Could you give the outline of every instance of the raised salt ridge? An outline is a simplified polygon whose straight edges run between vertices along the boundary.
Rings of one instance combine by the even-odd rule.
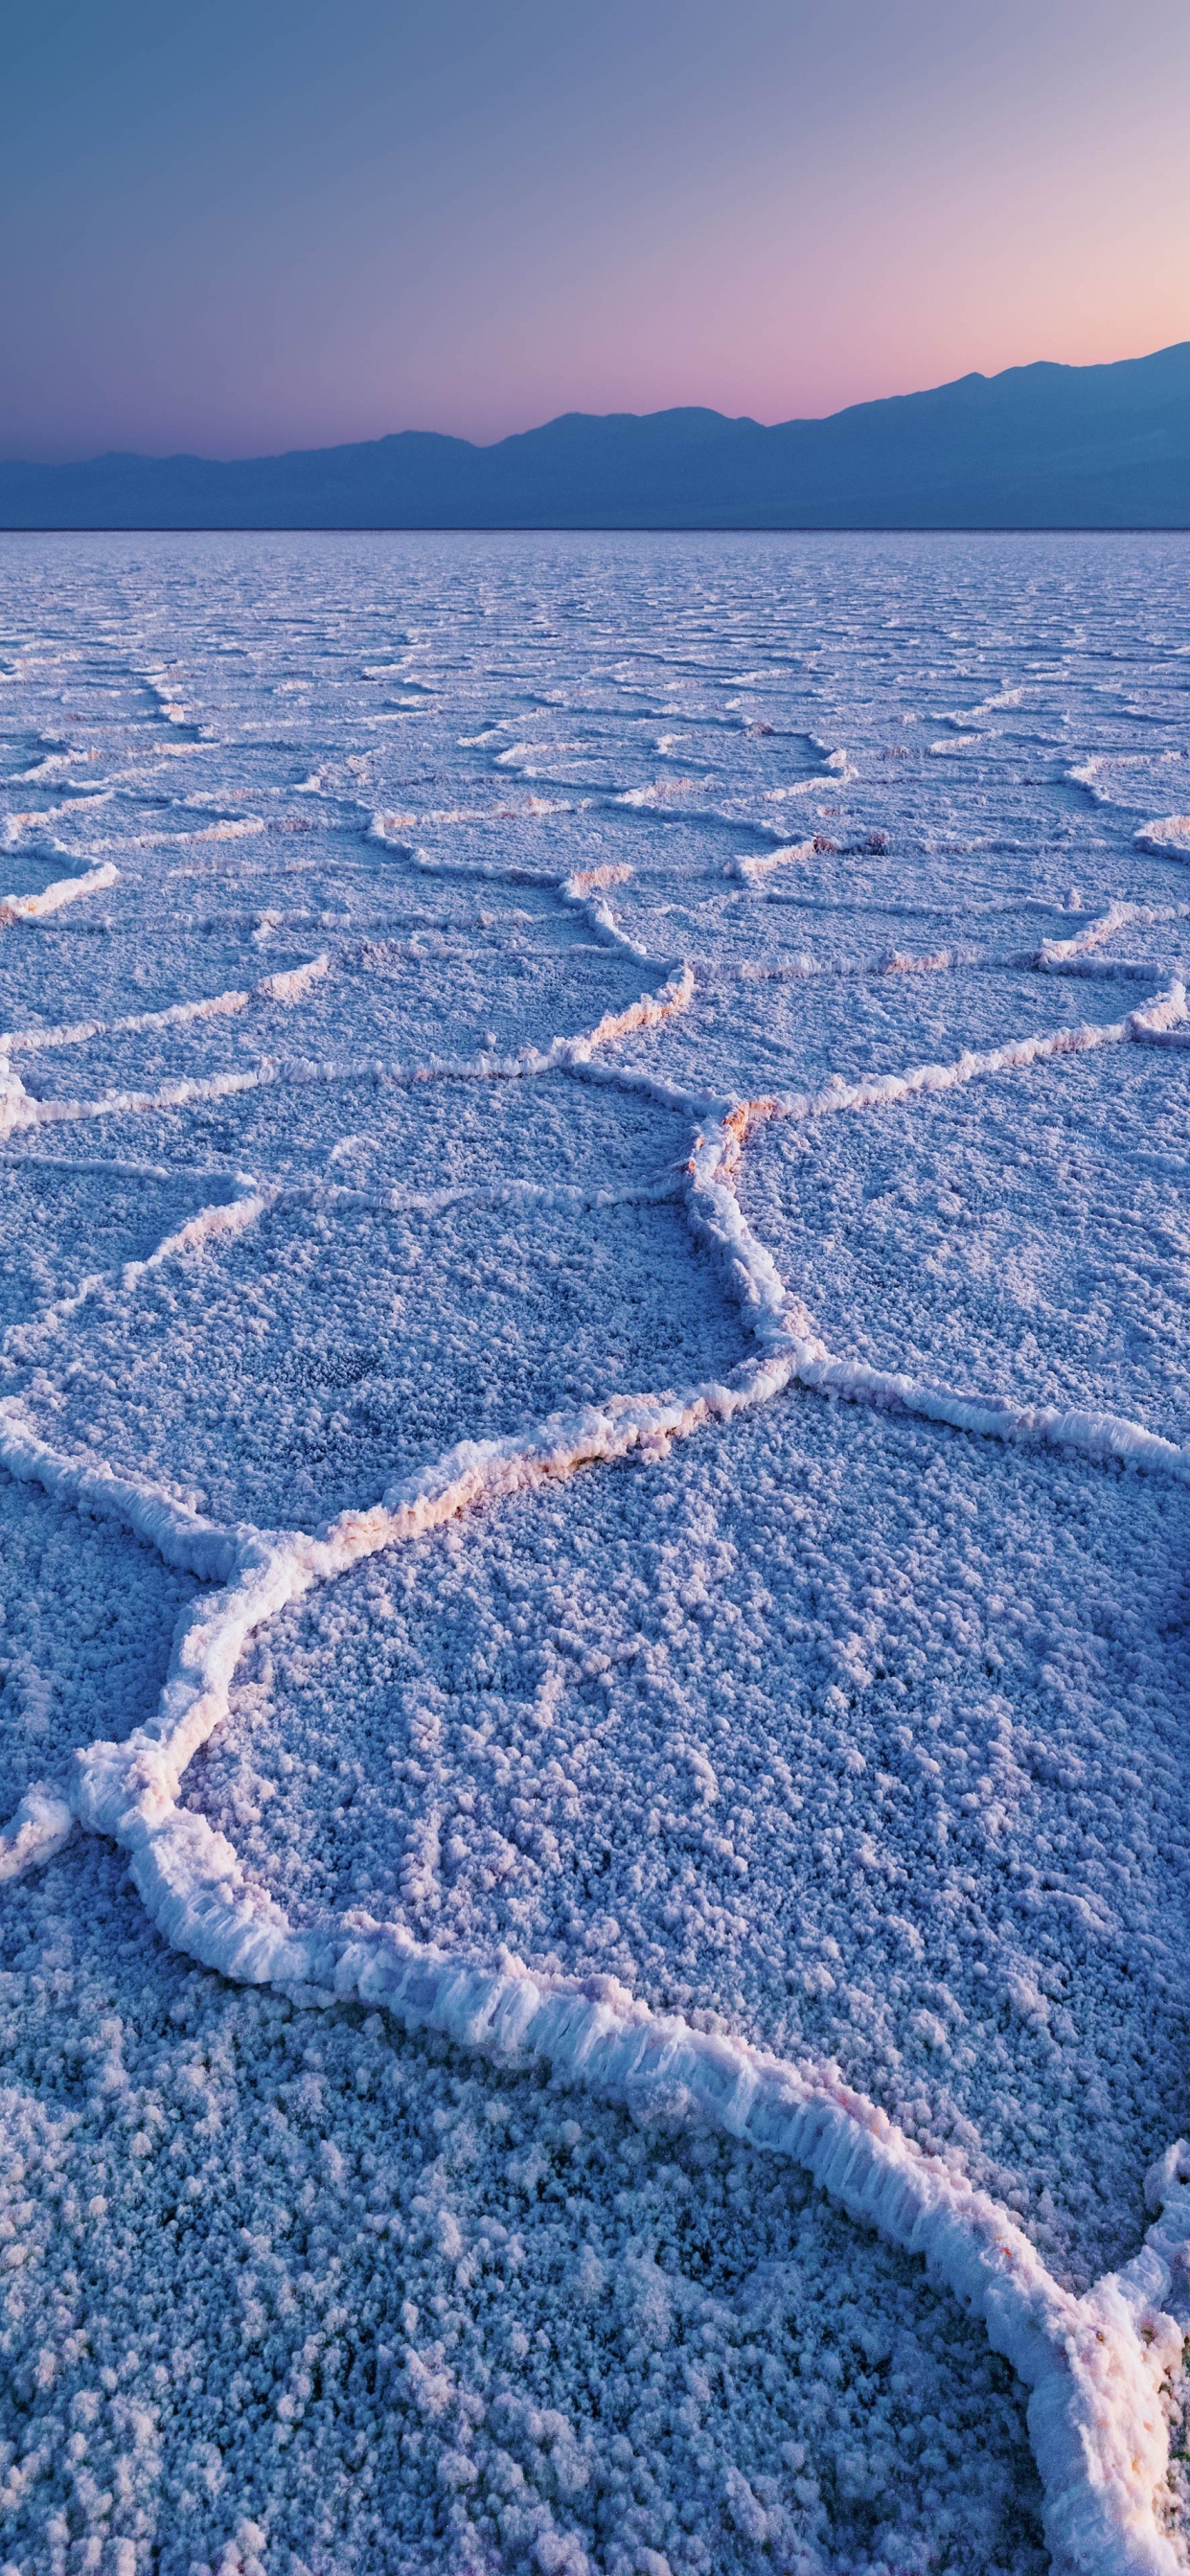
[[[1190,2184],[1184,2113],[1183,1366],[1185,964],[1175,824],[1149,824],[1184,748],[1177,576],[1112,553],[1101,606],[1141,713],[1106,720],[1081,630],[1040,666],[1014,540],[985,545],[800,544],[633,542],[649,614],[599,540],[454,553],[433,541],[301,545],[267,625],[252,542],[142,563],[123,539],[54,574],[105,698],[70,734],[28,545],[7,560],[13,735],[5,846],[61,876],[0,906],[1,1121],[10,1190],[3,1256],[5,1832],[8,2447],[13,2567],[76,2547],[111,2568],[663,2570],[1066,2570],[1170,2576],[1185,2563],[1181,2476]],[[1035,540],[1030,575],[1061,595],[1062,551]],[[189,2212],[220,2249],[196,2295]],[[898,677],[873,604],[896,593]]]

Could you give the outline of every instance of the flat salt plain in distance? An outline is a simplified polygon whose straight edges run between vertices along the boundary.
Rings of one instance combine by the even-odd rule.
[[[1187,2097],[1187,1383],[1190,634],[1182,537],[19,537],[0,540],[0,1502],[3,2085],[0,2560],[6,2575],[351,2576],[585,2576],[1018,2576],[1186,2565]]]

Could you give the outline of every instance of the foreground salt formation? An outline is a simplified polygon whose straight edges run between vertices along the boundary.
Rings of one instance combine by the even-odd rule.
[[[612,973],[634,977],[580,1034],[554,1029],[510,1047],[481,1027],[476,1048],[361,1055],[355,979],[416,967],[432,1023],[438,994],[463,1021],[471,1010],[464,949],[388,939],[300,954],[265,979],[132,1012],[27,1020],[10,1039],[1,1109],[13,1153],[37,1153],[41,1129],[113,1121],[164,1160],[141,1171],[176,1174],[178,1120],[276,1108],[271,1171],[263,1178],[234,1157],[263,1131],[217,1131],[218,1195],[199,1203],[157,1243],[103,1276],[76,1275],[10,1328],[0,1450],[10,1475],[136,1537],[203,1588],[181,1619],[159,1707],[120,1739],[88,1743],[25,1789],[0,1849],[5,1876],[22,1880],[85,1828],[122,1846],[146,1910],[171,1947],[238,1982],[270,1987],[303,2011],[354,2002],[511,2067],[538,2063],[646,2122],[715,2133],[795,2164],[971,2308],[1026,2386],[1048,2543],[1059,2567],[1162,2569],[1180,2564],[1169,2499],[1169,2406],[1180,2359],[1190,2199],[1187,2149],[1165,2147],[1147,2174],[1151,2223],[1142,2250],[1075,2293],[1014,2215],[949,2157],[927,2151],[841,2074],[651,2004],[594,1961],[584,1974],[441,1945],[409,1925],[439,1865],[431,1850],[394,1911],[303,1901],[296,1920],[189,1791],[196,1758],[233,1716],[245,1656],[295,1604],[365,1564],[518,1498],[551,1494],[586,1466],[655,1460],[708,1426],[741,1424],[794,1387],[1004,1443],[1185,1484],[1190,1452],[1151,1421],[1091,1402],[1033,1403],[832,1351],[740,1203],[765,1138],[941,1097],[1099,1056],[1172,1064],[1190,1034],[1176,957],[1106,962],[1105,990],[1136,979],[1140,994],[1123,1014],[1082,1016],[887,1070],[750,1092],[725,1087],[701,1021],[699,961],[668,955],[622,925],[638,877],[625,857],[563,868],[417,845],[415,817],[359,798],[360,774],[334,780],[321,768],[300,787],[353,813],[356,843],[403,880],[530,908],[513,932],[531,985],[542,926],[574,917]],[[462,1437],[389,1487],[294,1529],[211,1513],[204,1490],[216,1471],[185,1431],[210,1363],[186,1309],[250,1313],[261,1282],[237,1263],[280,1210],[294,1230],[397,1214],[408,1228],[472,1201],[590,1222],[626,1203],[657,1228],[683,1214],[695,1265],[686,1276],[668,1250],[659,1305],[704,1313],[725,1355],[718,1373],[647,1395],[626,1386],[487,1439]],[[673,1131],[668,1165],[621,1179],[597,1160],[581,1182],[514,1174],[482,1147],[482,1175],[443,1183],[424,1158],[428,1100],[538,1093]],[[1086,1003],[1086,966],[1125,931],[1168,929],[1183,907],[1113,900],[1040,941],[980,960],[961,941],[917,956],[899,946],[864,969],[870,988],[936,990],[967,966],[1026,978],[1051,1006]],[[509,750],[483,745],[495,765],[582,788],[582,796],[431,815],[441,841],[474,826],[596,814],[610,838],[602,787],[568,743],[543,755],[519,738]],[[707,898],[729,964],[743,928],[735,906],[763,901],[789,865],[839,857],[779,843],[780,868],[731,861],[739,896]],[[750,2544],[816,2564],[774,2502],[755,2506]],[[811,744],[802,794],[843,791],[862,773]],[[585,2544],[555,2522],[528,2535],[541,2566],[579,2566]],[[318,1397],[307,1436],[295,1414],[278,1449],[290,1476],[304,1436],[324,1459],[332,1410]],[[613,790],[629,816],[691,808],[662,782]],[[749,794],[739,787],[695,809],[736,831]],[[25,1082],[65,1048],[92,1082]],[[221,1053],[185,1073],[168,1070],[182,1033]],[[247,934],[258,949],[286,929],[282,908],[261,908]],[[145,680],[175,730],[186,712],[158,670]],[[696,1804],[717,1796],[706,1753],[691,1754]],[[261,1016],[261,1053],[242,1063],[238,1036]],[[673,1044],[707,1060],[709,1081],[693,1084]],[[183,1401],[172,1429],[165,1374],[180,1369]],[[390,1102],[391,1177],[375,1101]],[[152,1298],[163,1321],[158,1361],[148,1326]],[[796,993],[807,975],[799,959],[779,989]],[[265,2534],[234,2543],[246,2565]],[[455,2492],[472,2487],[465,2443]],[[228,1415],[211,1415],[214,1460]],[[143,1429],[128,1400],[143,1385]],[[341,1429],[342,1458],[364,1453]]]

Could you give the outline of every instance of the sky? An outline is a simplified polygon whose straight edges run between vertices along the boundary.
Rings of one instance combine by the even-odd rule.
[[[236,456],[430,427],[486,442],[572,409],[645,411],[691,402],[772,422],[1044,357],[1080,364],[1135,355],[1190,337],[1190,10],[1182,0],[811,0],[338,0],[6,0],[0,168],[0,455],[56,459],[116,448]]]

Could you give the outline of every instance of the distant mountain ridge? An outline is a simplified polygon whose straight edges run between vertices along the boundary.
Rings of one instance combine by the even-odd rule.
[[[602,416],[573,413],[486,447],[436,433],[405,432],[369,442],[231,462],[112,454],[74,465],[0,463],[0,528],[563,528],[1190,527],[1190,340],[1137,360],[1079,368],[1042,361],[988,378],[975,373],[933,390],[856,405],[822,420],[797,420],[770,427],[700,408]]]

